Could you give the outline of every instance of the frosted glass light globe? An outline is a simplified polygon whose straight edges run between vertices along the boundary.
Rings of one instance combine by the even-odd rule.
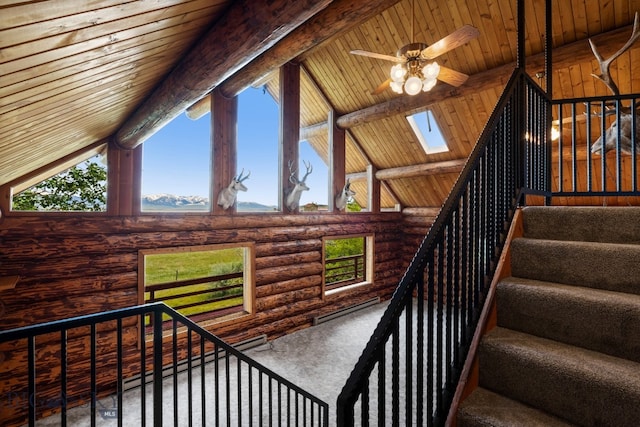
[[[436,79],[439,74],[440,70],[440,66],[437,62],[433,62],[424,66],[422,70],[424,77],[429,80],[432,79]]]
[[[391,89],[396,93],[401,94],[403,89],[403,85],[402,82],[391,81],[390,84]]]
[[[402,64],[395,64],[391,69],[390,75],[391,79],[395,82],[402,82],[404,79],[405,74],[406,76],[407,71]]]
[[[405,92],[410,95],[415,95],[419,93],[422,89],[422,82],[419,78],[415,76],[410,76],[406,81],[404,87]]]
[[[427,92],[432,89],[435,85],[437,81],[435,78],[431,78],[433,79],[425,79],[423,82],[423,86],[422,88],[423,92]]]

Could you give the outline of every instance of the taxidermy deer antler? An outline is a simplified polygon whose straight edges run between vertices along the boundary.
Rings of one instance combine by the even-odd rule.
[[[235,202],[238,191],[247,191],[247,187],[243,183],[250,175],[250,170],[243,178],[244,168],[239,175],[233,177],[229,185],[220,192],[217,203],[225,210],[232,206]]]
[[[306,168],[306,172],[304,176],[301,180],[296,177],[297,168],[295,171],[292,167],[292,162],[290,161],[288,165],[290,173],[289,181],[294,185],[293,189],[289,193],[287,197],[285,202],[286,206],[290,211],[294,211],[298,208],[301,195],[302,191],[310,190],[309,188],[305,183],[306,179],[313,169],[310,163],[311,162],[303,161]]]
[[[636,126],[635,124],[636,133],[635,138],[636,150],[640,152],[640,114],[632,110],[640,105],[640,102],[631,107],[620,107],[620,115],[619,120],[614,121],[608,129],[591,145],[591,153],[601,153],[604,139],[604,150],[605,152],[616,148],[618,134],[620,134],[620,139],[619,144],[621,152],[632,153],[632,143],[633,137],[632,133],[633,117],[635,115]],[[615,96],[620,95],[619,88],[611,77],[610,72],[611,63],[631,47],[640,37],[640,18],[638,12],[636,12],[631,36],[625,45],[607,59],[604,59],[597,49],[594,43],[589,38],[589,43],[599,65],[601,75],[591,74],[596,78],[603,82]],[[615,113],[615,110],[602,111],[602,116]]]

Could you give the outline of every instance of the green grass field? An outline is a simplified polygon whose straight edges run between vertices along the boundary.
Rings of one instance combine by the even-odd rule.
[[[242,272],[244,263],[244,248],[230,248],[210,251],[179,252],[145,255],[145,287],[183,280],[195,279],[238,272]],[[238,278],[191,285],[156,291],[155,298],[165,299],[187,293],[202,291],[209,291],[202,294],[181,297],[167,300],[166,304],[173,307],[190,304],[200,304],[196,306],[179,310],[183,315],[192,315],[225,308],[243,305],[242,286],[242,278]],[[241,285],[233,290],[215,291],[219,286]],[[145,292],[145,300],[150,299],[150,292]],[[218,298],[225,298],[220,301],[210,301]]]

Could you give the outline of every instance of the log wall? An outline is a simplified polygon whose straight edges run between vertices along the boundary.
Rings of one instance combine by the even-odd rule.
[[[138,250],[231,243],[253,243],[255,248],[255,312],[254,316],[207,326],[213,333],[232,343],[264,334],[270,339],[311,326],[314,317],[379,296],[383,301],[390,297],[407,265],[403,251],[413,254],[417,245],[402,242],[402,213],[387,213],[267,215],[242,214],[227,216],[177,215],[106,216],[102,214],[29,214],[5,216],[0,221],[0,277],[20,276],[14,289],[0,289],[0,330],[137,305],[138,301]],[[375,268],[373,284],[324,297],[322,291],[322,237],[353,234],[375,234]],[[0,346],[0,395],[6,396],[23,390],[26,377],[17,368],[26,358],[21,345],[11,343]],[[80,354],[86,354],[88,336],[81,333],[73,337],[68,349],[84,349]],[[79,375],[70,386],[70,395],[87,389],[87,375]],[[55,384],[60,371],[42,366],[39,370],[47,383]],[[60,346],[52,345],[41,350],[45,360],[56,361]],[[0,419],[8,420],[15,415],[16,405],[0,405]],[[136,323],[127,325],[126,339],[136,342],[137,328]],[[114,332],[104,331],[104,340],[115,339]],[[113,360],[113,354],[101,354],[100,359]],[[113,383],[113,378],[98,378],[104,384]],[[139,369],[140,364],[132,360],[131,369]],[[82,365],[82,361],[74,360],[74,364]]]

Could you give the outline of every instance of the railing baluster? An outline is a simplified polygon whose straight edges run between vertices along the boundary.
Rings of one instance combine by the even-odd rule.
[[[385,427],[386,413],[386,354],[384,346],[381,350],[379,359],[378,360],[378,427]]]
[[[399,410],[400,406],[399,399],[399,359],[399,326],[397,324],[392,333],[392,345],[391,350],[392,368],[391,372],[392,394],[391,404],[392,416],[392,425],[399,425]]]
[[[146,425],[146,344],[145,339],[146,341],[145,321],[147,314],[143,312],[139,316],[139,326],[140,330],[139,337],[140,359],[140,379],[141,383],[140,390],[141,405],[140,409],[141,425],[143,427]]]
[[[123,380],[122,382],[123,374],[123,351],[122,318],[118,318],[116,321],[116,327],[117,369],[116,389],[117,399],[117,403],[118,427],[123,427],[123,418],[124,414],[123,403]]]
[[[215,409],[215,423],[216,427],[219,427],[220,423],[221,414],[220,413],[220,403],[221,399],[220,394],[220,376],[219,371],[220,363],[219,365],[220,353],[220,347],[217,345],[215,345],[214,354],[214,393],[216,397],[214,401]]]
[[[586,166],[587,168],[587,192],[592,192],[593,187],[591,159],[590,140],[592,131],[591,126],[591,102],[586,102],[586,110],[585,114],[587,115],[586,122],[586,140],[587,148],[586,146],[587,158]]]
[[[61,386],[60,384],[61,392],[60,394],[61,398],[61,426],[66,427],[67,423],[67,329],[62,329],[60,333],[60,343],[61,347],[60,352],[60,357],[61,371],[60,376]]]
[[[236,364],[237,369],[236,374],[237,372],[236,398],[237,403],[238,421],[238,425],[242,425],[242,374],[241,376],[242,361],[238,360]],[[204,419],[203,422],[204,424]]]
[[[369,397],[370,385],[368,377],[363,388],[363,392],[361,396],[361,423],[360,423],[362,427],[369,427],[370,423],[369,422],[369,415],[370,409],[369,402],[370,404]]]
[[[405,306],[405,341],[406,345],[405,352],[405,375],[407,379],[405,386],[405,394],[407,397],[405,403],[405,425],[412,425],[412,419],[413,409],[412,405],[413,399],[410,397],[413,396],[413,344],[414,340],[413,335],[413,301],[411,298]]]
[[[640,143],[638,140],[638,134],[640,131],[637,126],[638,110],[634,108],[631,113],[631,183],[632,181],[631,189],[634,193],[638,191],[637,163],[637,159],[638,153],[636,144]],[[631,105],[636,105],[637,99],[632,97],[631,101]]]
[[[192,336],[192,332],[191,328],[187,328],[186,335],[187,333],[187,367],[188,365],[187,374],[187,388],[188,410],[188,422],[189,426],[193,426],[193,383],[192,379],[193,359]]]
[[[173,400],[174,422],[174,427],[178,427],[179,414],[178,373],[178,324],[177,319],[173,318],[172,321],[172,340],[173,378]]]
[[[93,323],[90,328],[90,369],[91,391],[91,399],[90,403],[91,413],[91,426],[95,427],[96,423],[97,390],[96,377],[96,327]]]
[[[225,406],[227,409],[226,416],[227,420],[227,425],[231,425],[231,415],[230,411],[231,405],[231,394],[230,371],[230,358],[229,354],[226,354],[225,361]]]
[[[201,425],[206,427],[206,410],[207,406],[206,391],[206,374],[205,345],[205,341],[200,336],[200,369],[201,383],[200,387],[201,415]],[[241,425],[241,423],[238,424]]]
[[[35,348],[36,340],[35,336],[30,336],[28,339],[28,350],[27,348],[28,356],[28,398],[27,403],[29,408],[28,412],[29,422],[29,426],[31,427],[35,426],[37,405],[36,386],[36,379],[37,375],[35,359]]]
[[[162,383],[163,367],[162,313],[159,309],[152,311],[154,320],[153,337],[153,419],[154,426],[158,426],[162,425],[163,413],[163,387]]]
[[[443,277],[444,259],[442,244],[438,244],[436,249],[437,253],[436,260],[437,264],[436,279],[437,293],[436,297],[437,301],[436,310],[436,335],[435,339],[436,343],[436,364],[435,368],[436,374],[436,385],[437,389],[441,389],[444,383],[443,378],[443,368],[444,330],[443,326],[444,320],[443,314],[444,308],[444,288]],[[439,419],[442,413],[443,405],[443,399],[440,393],[437,393],[435,406],[436,416]]]
[[[418,283],[417,286],[417,307],[416,311],[417,327],[416,352],[416,425],[424,425],[424,338],[424,320],[425,315],[424,310],[424,271],[417,276]]]

